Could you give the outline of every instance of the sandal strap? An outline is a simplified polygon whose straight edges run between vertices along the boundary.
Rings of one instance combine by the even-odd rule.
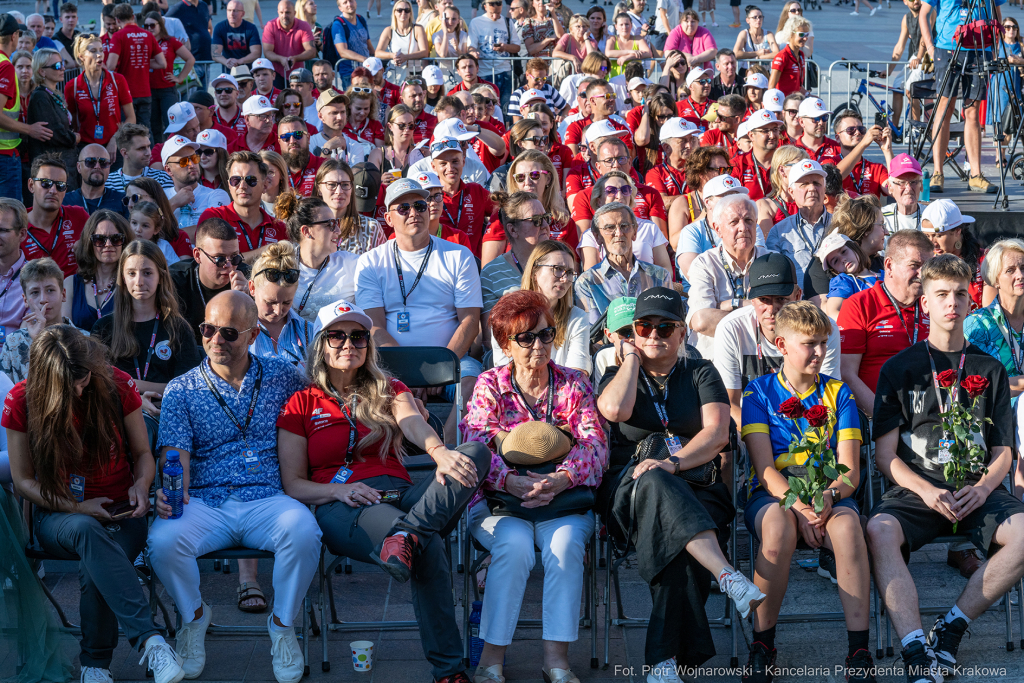
[[[474,683],[487,683],[487,681],[493,681],[496,683],[505,683],[506,679],[502,674],[504,667],[500,664],[496,664],[486,668],[478,665],[473,677]]]
[[[265,596],[259,586],[253,582],[243,582],[238,586],[237,593],[240,601],[251,599],[260,598],[266,601]]]
[[[580,683],[579,679],[571,670],[567,669],[553,668],[547,671],[550,678],[551,683]]]

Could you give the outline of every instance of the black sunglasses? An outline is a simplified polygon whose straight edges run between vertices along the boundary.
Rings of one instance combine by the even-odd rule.
[[[56,181],[51,179],[37,178],[30,178],[40,185],[44,190],[48,190],[56,186],[56,189],[60,192],[65,192],[67,188],[67,182],[63,181]]]
[[[265,276],[267,280],[273,283],[277,283],[283,278],[285,282],[290,285],[298,282],[299,276],[299,269],[287,269],[267,268],[260,271],[253,276],[253,280],[261,274]]]
[[[664,322],[657,325],[647,321],[642,320],[634,321],[634,327],[636,334],[641,337],[646,338],[650,336],[652,331],[656,331],[659,338],[666,339],[670,337],[679,326],[676,322]]]
[[[121,199],[124,206],[131,206],[140,201],[142,197],[138,194],[134,194],[129,196],[127,195]]]
[[[634,335],[634,329],[630,326],[626,326],[621,328],[615,332],[617,335],[626,339],[632,339]]]
[[[204,322],[199,325],[199,330],[204,338],[211,339],[219,332],[222,338],[227,342],[231,343],[237,341],[240,334],[244,334],[256,328],[252,327],[245,330],[240,331],[232,327],[220,327]]]
[[[536,228],[540,228],[544,226],[549,226],[551,223],[552,216],[549,212],[544,214],[538,215],[526,218],[514,219],[519,223],[532,223]]]
[[[106,246],[108,243],[115,247],[122,246],[124,242],[124,236],[119,233],[111,235],[93,234],[90,238],[91,243],[95,246],[100,247]]]
[[[411,210],[415,210],[418,213],[424,213],[428,211],[428,205],[426,201],[422,200],[418,200],[411,203],[404,203],[391,207],[401,216],[408,216]]]
[[[862,134],[866,133],[866,127],[862,125],[857,126],[853,126],[849,127],[836,132],[845,132],[847,135]]]
[[[201,157],[216,156],[217,152],[217,148],[213,148],[209,148],[201,149],[199,153]]]
[[[556,335],[556,331],[555,327],[548,327],[537,332],[529,331],[509,336],[509,340],[514,340],[518,345],[524,348],[528,348],[532,347],[538,338],[545,345],[553,342]]]
[[[216,94],[229,94],[236,91],[231,87],[227,87],[225,88],[216,88],[215,91]]]
[[[287,143],[294,139],[297,141],[302,140],[306,133],[307,132],[299,130],[288,133],[280,134],[279,137],[281,141]]]
[[[88,157],[82,160],[82,163],[88,168],[92,169],[98,166],[102,169],[107,169],[110,165],[110,161],[105,158]]]
[[[217,268],[223,268],[228,261],[233,267],[238,268],[244,261],[242,254],[235,254],[229,257],[221,255],[214,257],[201,248],[197,247]]]
[[[346,341],[351,341],[354,348],[361,349],[366,348],[368,344],[370,336],[370,332],[365,330],[355,330],[349,333],[337,330],[323,332],[329,347],[336,349],[344,348]]]
[[[243,180],[243,176],[231,176],[228,180],[230,187],[238,187]],[[259,181],[255,175],[249,175],[244,177],[245,183],[250,187],[255,187]]]

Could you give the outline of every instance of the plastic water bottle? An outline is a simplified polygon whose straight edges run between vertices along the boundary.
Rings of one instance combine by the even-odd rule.
[[[920,196],[920,200],[926,202],[930,200],[930,173],[926,170],[923,175],[923,187]]]
[[[166,460],[163,470],[162,480],[164,493],[171,508],[170,519],[176,519],[181,517],[183,513],[183,470],[180,460],[180,453],[176,450],[169,450],[166,455]]]
[[[479,663],[484,645],[484,641],[479,637],[482,607],[482,601],[473,601],[469,622],[470,634],[470,668],[474,669]]]

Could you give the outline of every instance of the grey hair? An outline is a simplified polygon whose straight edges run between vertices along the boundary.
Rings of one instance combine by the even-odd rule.
[[[741,205],[754,215],[755,222],[758,214],[756,203],[746,194],[738,193],[724,196],[717,201],[712,211],[711,223],[716,226],[722,217],[726,209],[737,205]]]
[[[998,281],[999,275],[1003,267],[1003,258],[1007,252],[1014,252],[1024,255],[1024,240],[1017,238],[1009,238],[998,241],[989,248],[986,254],[982,269],[983,278],[987,284],[994,287]]]
[[[619,202],[612,202],[599,207],[594,213],[591,221],[592,229],[599,230],[598,219],[606,214],[620,212],[626,214],[631,224],[635,231],[638,225],[636,217],[632,209],[626,204]]]
[[[44,79],[41,72],[52,54],[60,58],[60,54],[57,50],[50,48],[42,48],[37,50],[33,53],[32,66],[33,82],[38,86],[43,85]]]
[[[20,232],[26,230],[28,226],[27,210],[23,203],[16,199],[4,197],[0,197],[0,215],[10,211],[13,215],[13,227],[16,232]]]

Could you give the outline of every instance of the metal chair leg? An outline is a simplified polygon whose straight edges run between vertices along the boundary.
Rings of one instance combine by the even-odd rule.
[[[321,551],[319,563],[319,602],[321,614],[321,620],[322,628],[321,632],[322,654],[322,671],[326,673],[330,671],[330,663],[328,653],[328,637],[329,631],[327,617],[326,590],[325,584],[331,581],[331,576],[325,570],[324,552]]]
[[[612,618],[611,613],[612,591],[612,568],[613,564],[612,547],[612,542],[609,531],[609,536],[606,543],[606,579],[605,602],[604,647],[604,655],[603,670],[609,669],[610,647],[610,633]]]

